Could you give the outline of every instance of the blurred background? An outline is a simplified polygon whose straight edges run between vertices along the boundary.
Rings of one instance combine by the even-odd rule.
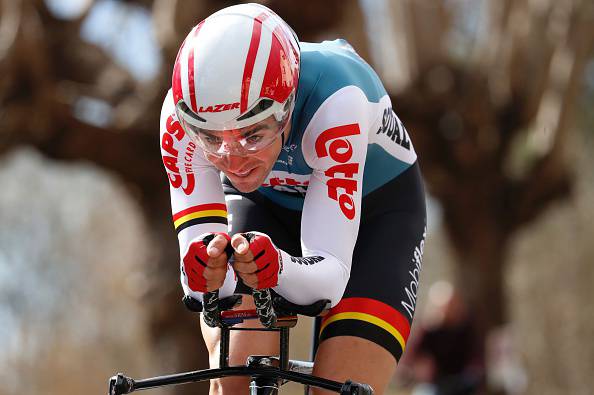
[[[395,110],[412,136],[430,196],[428,233],[416,317],[408,348],[390,387],[391,394],[431,394],[437,387],[450,394],[591,394],[594,387],[594,286],[594,20],[593,0],[310,0],[290,1],[262,1],[292,25],[303,42],[345,37],[378,72],[391,96]],[[180,43],[193,25],[214,11],[239,2],[220,0],[0,0],[0,384],[0,394],[105,394],[108,377],[120,370],[136,378],[207,367],[207,355],[199,333],[198,319],[182,308],[178,277],[178,249],[171,218],[167,179],[160,159],[158,134],[160,107],[170,83],[172,64]],[[292,338],[293,357],[307,358],[311,323],[304,319]],[[207,394],[207,385],[195,384],[151,392],[155,394]],[[297,386],[288,393],[301,393]]]

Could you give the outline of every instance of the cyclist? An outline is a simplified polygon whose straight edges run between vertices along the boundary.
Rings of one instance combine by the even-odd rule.
[[[173,220],[180,244],[182,286],[185,294],[202,301],[203,292],[218,290],[221,297],[268,287],[293,303],[308,304],[327,298],[332,307],[323,322],[313,374],[339,381],[349,379],[371,384],[379,395],[384,391],[404,350],[414,312],[425,234],[425,200],[417,158],[408,133],[392,109],[390,99],[377,75],[345,40],[300,43],[292,29],[274,12],[259,4],[243,4],[219,10],[193,28],[181,46],[173,70],[172,87],[165,98],[161,116],[161,152],[170,183]],[[274,333],[243,331],[232,334],[230,364],[243,364],[248,354],[277,353],[278,342]],[[238,393],[247,385],[243,378],[227,378],[211,381],[211,393]],[[201,324],[212,365],[217,365],[219,331]],[[235,252],[229,262],[224,251],[229,242]],[[249,296],[244,296],[243,308],[253,303]]]

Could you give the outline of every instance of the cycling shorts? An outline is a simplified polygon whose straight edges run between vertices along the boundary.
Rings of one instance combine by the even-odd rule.
[[[426,214],[424,190],[418,164],[416,162],[399,176],[363,197],[361,218],[358,237],[354,250],[350,278],[341,301],[323,318],[319,341],[338,336],[353,336],[367,339],[383,347],[399,360],[404,350],[410,331],[416,303],[426,226]],[[242,193],[234,189],[227,181],[224,186],[228,211],[231,216],[231,233],[250,231],[259,231],[269,235],[277,247],[294,256],[301,256],[300,235],[301,212],[288,209],[276,204],[258,192]],[[237,292],[245,291],[239,285]],[[241,198],[231,196],[240,194]]]

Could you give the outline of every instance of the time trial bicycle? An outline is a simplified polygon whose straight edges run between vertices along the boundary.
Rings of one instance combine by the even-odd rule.
[[[344,395],[373,395],[373,389],[369,385],[351,381],[339,382],[312,375],[313,362],[289,359],[289,332],[297,323],[299,315],[318,317],[326,308],[328,300],[321,300],[307,306],[297,305],[286,300],[269,289],[252,291],[256,308],[251,310],[232,310],[241,303],[241,294],[219,300],[218,291],[205,293],[202,303],[188,296],[184,297],[183,301],[187,308],[194,312],[201,312],[206,323],[212,327],[219,327],[221,331],[219,359],[219,367],[143,379],[133,379],[120,373],[110,378],[108,395],[124,395],[135,391],[233,376],[245,376],[250,377],[248,393],[252,395],[277,395],[281,385],[287,382],[303,383],[307,395],[311,387],[317,387]],[[229,366],[229,354],[230,334],[231,330],[267,331],[279,331],[279,355],[252,355],[248,357],[245,365]],[[234,326],[250,319],[259,319],[263,328],[240,328]]]

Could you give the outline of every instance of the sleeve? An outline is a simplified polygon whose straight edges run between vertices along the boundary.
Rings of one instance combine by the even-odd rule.
[[[201,150],[184,132],[175,114],[172,94],[170,90],[163,103],[160,121],[160,144],[162,158],[166,173],[169,180],[173,221],[174,227],[178,237],[180,257],[184,256],[192,240],[204,233],[211,232],[227,232],[227,210],[219,172],[215,167],[206,160]],[[236,281],[233,271],[229,265],[225,282],[219,291],[222,298],[231,295],[235,289]],[[202,301],[202,294],[189,289],[186,275],[180,262],[180,277],[184,293]]]
[[[330,299],[333,307],[342,297],[349,278],[353,251],[357,238],[361,214],[362,182],[367,149],[369,131],[375,112],[362,91],[358,87],[350,86],[338,91],[328,98],[317,111],[304,132],[302,147],[306,161],[313,170],[304,203],[301,227],[301,241],[303,257],[293,257],[281,251],[283,266],[276,291],[290,301],[300,304],[309,304],[321,299]]]

